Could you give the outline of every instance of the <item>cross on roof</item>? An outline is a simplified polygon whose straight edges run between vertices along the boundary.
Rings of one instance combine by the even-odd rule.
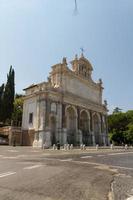
[[[85,51],[83,47],[80,48],[81,52],[82,57]]]

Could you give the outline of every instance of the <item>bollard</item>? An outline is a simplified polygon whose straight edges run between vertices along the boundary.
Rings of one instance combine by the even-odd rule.
[[[99,147],[99,146],[97,143],[96,148],[97,151]]]
[[[83,146],[83,150],[86,150],[86,148],[84,144]]]
[[[64,150],[67,150],[67,144],[64,144]]]
[[[57,145],[57,150],[60,150],[60,142],[58,140]]]
[[[54,143],[53,145],[53,150],[57,149],[56,148],[56,145]]]
[[[74,149],[73,148],[73,144],[70,145],[70,150]]]
[[[81,150],[83,150],[83,144],[81,144],[80,147]]]
[[[70,150],[70,146],[71,145],[67,144],[67,150]]]
[[[126,151],[128,149],[128,145],[126,143],[125,148]]]
[[[113,144],[111,144],[110,147],[113,151]]]

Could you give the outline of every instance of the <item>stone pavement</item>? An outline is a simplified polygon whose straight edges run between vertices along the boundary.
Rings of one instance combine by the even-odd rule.
[[[120,149],[115,150],[105,149],[101,149],[97,151],[94,149],[87,149],[85,152],[77,149],[67,151],[61,150],[60,151],[54,150],[48,150],[34,149],[31,147],[5,147],[0,146],[0,200],[31,200],[80,200],[102,200],[106,199],[113,200],[126,200],[133,197],[133,149],[128,150]]]

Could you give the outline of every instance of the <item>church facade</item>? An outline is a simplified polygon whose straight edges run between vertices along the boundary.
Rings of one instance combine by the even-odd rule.
[[[22,131],[23,129],[22,140],[23,145],[32,145],[38,147],[49,147],[58,142],[62,145],[67,144],[72,144],[75,146],[83,144],[87,146],[93,146],[97,144],[102,145],[109,145],[108,137],[107,116],[107,104],[105,100],[103,104],[102,96],[103,90],[102,80],[99,79],[98,83],[94,82],[91,77],[93,68],[90,62],[82,54],[80,58],[76,56],[71,62],[71,69],[68,67],[66,58],[63,58],[62,62],[53,66],[48,78],[47,82],[43,82],[39,84],[34,84],[30,86],[25,89],[25,93],[23,110]]]

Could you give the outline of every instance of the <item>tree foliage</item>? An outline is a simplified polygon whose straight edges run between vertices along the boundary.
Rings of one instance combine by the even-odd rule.
[[[3,109],[3,99],[4,89],[4,85],[3,83],[0,87],[0,123],[2,121],[2,117]]]
[[[4,109],[4,114],[3,112],[4,121],[9,120],[10,120],[12,115],[14,104],[15,89],[14,86],[14,75],[15,77],[14,70],[13,71],[12,67],[11,65],[9,72],[9,74],[7,76],[7,82],[5,88],[3,100],[4,102],[3,101]]]
[[[120,108],[119,112],[113,112],[113,114],[109,115],[108,120],[108,124],[109,128],[110,138],[111,142],[112,142],[119,145],[120,144],[133,144],[133,110],[132,110],[125,112],[121,112],[121,110]]]
[[[8,75],[7,73],[7,83],[6,81],[5,88],[3,84],[0,89],[2,94],[0,96],[1,97],[0,100],[1,107],[0,112],[0,121],[2,121],[4,123],[8,122],[8,124],[11,120],[12,114],[14,108],[14,104],[15,88],[15,74],[14,70],[11,65],[10,68]]]
[[[116,114],[121,112],[123,110],[118,107],[117,107],[113,110],[113,114]]]
[[[13,124],[19,126],[20,126],[22,122],[22,118],[23,106],[23,95],[19,95],[17,93],[14,101],[14,109],[12,115]]]

